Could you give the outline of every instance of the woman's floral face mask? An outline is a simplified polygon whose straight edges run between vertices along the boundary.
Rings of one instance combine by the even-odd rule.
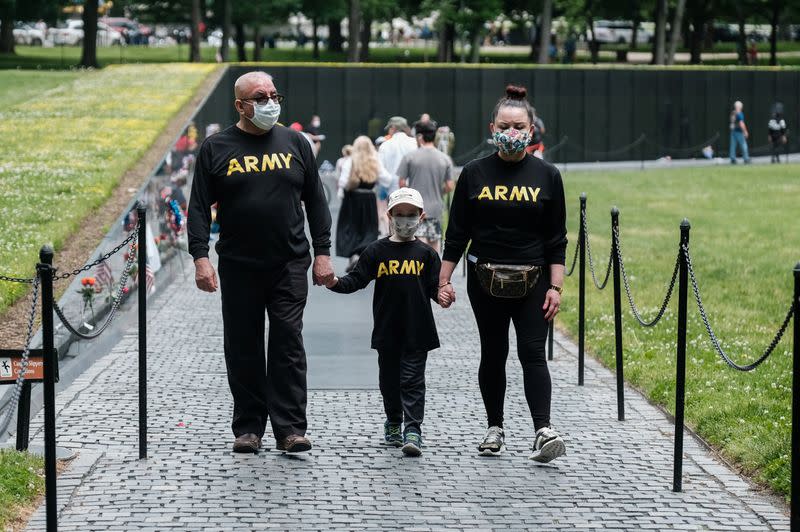
[[[530,142],[530,131],[524,131],[514,128],[509,128],[504,130],[497,130],[494,132],[493,139],[501,152],[508,155],[514,155],[524,151]]]

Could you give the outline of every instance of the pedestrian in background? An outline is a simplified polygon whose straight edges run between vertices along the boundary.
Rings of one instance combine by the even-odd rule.
[[[772,117],[768,123],[768,134],[772,149],[771,163],[780,163],[780,149],[787,144],[787,126],[782,113],[784,107],[780,104],[776,104]]]
[[[747,141],[749,134],[745,121],[743,110],[743,103],[740,101],[736,101],[730,116],[730,140],[729,155],[731,164],[737,164],[737,148],[741,148],[743,159],[745,164],[749,164],[750,160]]]

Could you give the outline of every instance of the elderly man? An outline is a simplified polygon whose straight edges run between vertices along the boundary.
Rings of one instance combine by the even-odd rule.
[[[378,156],[383,166],[392,175],[392,184],[388,187],[381,187],[378,204],[379,226],[380,233],[384,235],[388,234],[388,219],[386,215],[388,195],[399,188],[399,179],[397,171],[401,161],[405,155],[417,149],[417,140],[409,135],[410,131],[407,121],[404,117],[396,116],[390,118],[385,128],[388,139],[381,143],[378,149]]]
[[[737,147],[741,147],[744,163],[749,164],[750,160],[747,141],[749,134],[745,121],[743,110],[743,105],[741,101],[734,102],[734,108],[730,116],[730,138],[729,153],[731,164],[736,164]]]
[[[310,145],[300,134],[277,123],[283,96],[278,93],[271,77],[263,72],[249,72],[235,81],[235,107],[240,116],[237,123],[203,141],[198,154],[188,216],[189,251],[195,260],[197,287],[209,293],[218,289],[216,273],[207,255],[211,217],[210,206],[217,202],[221,233],[217,245],[227,374],[233,398],[234,452],[259,452],[268,416],[279,450],[289,453],[308,451],[312,445],[306,437],[306,359],[301,330],[308,289],[307,272],[312,260],[304,230],[303,203],[308,219],[314,253],[313,280],[318,286],[330,282],[334,275],[329,255],[331,217]],[[269,319],[268,355],[265,359],[265,309]]]

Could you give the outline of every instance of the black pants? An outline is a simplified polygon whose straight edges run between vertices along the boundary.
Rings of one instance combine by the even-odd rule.
[[[414,431],[421,434],[421,425],[424,415],[425,391],[425,371],[427,356],[427,351],[406,353],[383,350],[379,350],[379,386],[382,394],[387,421],[398,425],[405,422],[404,432]]]
[[[509,348],[509,325],[513,321],[517,336],[518,356],[523,370],[524,388],[526,398],[536,430],[550,425],[551,381],[545,354],[545,346],[548,327],[542,308],[549,283],[547,272],[542,275],[533,290],[525,299],[505,299],[492,297],[485,293],[479,283],[474,265],[468,264],[468,294],[478,326],[481,346],[481,357],[479,371],[479,384],[487,415],[489,426],[503,426],[504,404],[506,385],[506,364]]]
[[[220,259],[219,272],[221,287],[225,358],[229,383],[234,402],[232,428],[235,437],[251,432],[263,438],[268,416],[277,441],[291,434],[304,435],[307,427],[306,414],[307,393],[306,386],[306,357],[302,338],[303,316],[308,290],[307,272],[310,264],[310,255],[286,263],[272,270],[256,269]],[[265,356],[265,309],[269,319],[268,357]]]

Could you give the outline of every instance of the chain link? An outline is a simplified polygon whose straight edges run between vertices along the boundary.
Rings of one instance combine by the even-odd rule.
[[[609,258],[604,281],[599,283],[596,276],[593,257],[590,245],[588,227],[588,223],[584,215],[583,225],[584,227],[584,240],[586,244],[588,258],[591,276],[594,284],[598,290],[602,290],[607,286],[610,276],[613,260],[613,246],[609,253]]]
[[[639,324],[645,327],[651,327],[655,325],[660,321],[664,314],[672,296],[677,279],[680,263],[680,252],[676,258],[675,265],[669,285],[664,299],[654,319],[649,321],[643,318],[633,299],[627,274],[625,269],[621,247],[619,233],[619,227],[615,226],[612,231],[617,242],[617,252],[621,275],[629,304],[632,312]]]
[[[570,268],[565,274],[567,277],[571,276],[574,272],[576,266],[580,245],[579,241],[576,245],[574,254],[572,264]]]
[[[30,346],[33,335],[33,328],[35,320],[40,284],[40,279],[38,275],[33,279],[33,296],[27,325],[25,347],[22,354],[22,361],[10,402],[6,407],[7,411],[0,424],[0,434],[5,434],[10,423],[14,412],[17,408],[21,396],[23,384],[24,385],[29,362]]]
[[[2,275],[0,275],[0,281],[4,281],[14,283],[33,284],[36,278],[24,278]]]
[[[56,314],[67,329],[73,334],[81,339],[90,340],[99,337],[112,322],[121,303],[125,287],[134,261],[136,260],[137,256],[133,251],[138,241],[138,236],[133,237],[129,250],[129,256],[122,273],[116,297],[112,296],[112,307],[103,324],[96,330],[89,334],[82,333],[69,323],[62,310],[55,301],[54,308]],[[136,231],[132,234],[139,235]]]
[[[105,254],[96,260],[79,268],[75,269],[70,272],[66,272],[60,275],[54,276],[54,280],[60,280],[67,279],[85,272],[107,260],[121,250],[124,246],[137,239],[138,235],[138,230],[141,220],[139,220],[136,225],[126,239],[109,252]]]
[[[704,307],[692,263],[688,244],[683,244],[682,248],[686,258],[687,267],[698,308],[700,315],[710,340],[716,351],[726,364],[732,368],[744,372],[752,371],[765,361],[774,351],[777,346],[780,342],[789,325],[794,313],[794,305],[791,305],[781,326],[774,337],[760,357],[750,364],[744,365],[740,365],[734,362],[723,349],[709,322],[706,309]]]

